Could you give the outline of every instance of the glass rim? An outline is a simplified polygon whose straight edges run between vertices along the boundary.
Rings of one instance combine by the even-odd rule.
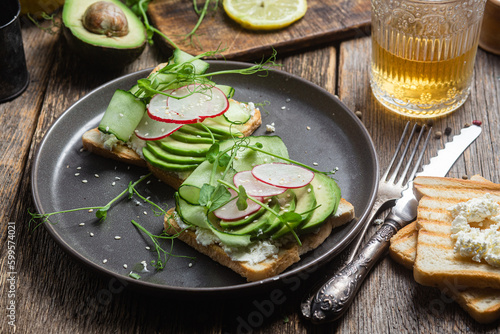
[[[11,2],[13,2],[17,5],[17,9],[15,14],[12,19],[3,25],[0,25],[0,29],[6,28],[7,27],[15,22],[19,17],[21,9],[20,3],[18,0],[14,0]]]

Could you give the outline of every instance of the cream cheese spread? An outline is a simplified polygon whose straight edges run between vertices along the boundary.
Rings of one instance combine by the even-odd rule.
[[[489,264],[496,267],[500,267],[500,205],[494,201],[490,194],[487,194],[482,197],[459,203],[449,208],[448,210],[454,219],[451,228],[451,236],[455,243],[455,252],[465,257],[471,257],[473,261],[479,262],[483,259]],[[473,227],[470,223],[477,223],[478,226],[483,226],[487,221],[491,224],[486,228]]]
[[[270,258],[276,258],[280,248],[270,240],[263,240],[255,242],[244,248],[235,248],[226,246],[221,243],[219,238],[211,231],[208,229],[197,227],[195,230],[197,243],[203,246],[207,246],[213,244],[219,244],[227,255],[234,261],[242,262],[246,262],[250,265],[254,265]]]

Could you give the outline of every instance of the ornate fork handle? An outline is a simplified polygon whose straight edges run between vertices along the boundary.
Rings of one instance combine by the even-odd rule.
[[[360,251],[356,258],[346,266],[320,288],[316,294],[311,306],[311,321],[314,323],[323,323],[333,321],[342,316],[351,304],[357,292],[373,266],[385,253],[389,247],[390,243],[390,238],[407,223],[390,213],[384,223],[368,242]]]

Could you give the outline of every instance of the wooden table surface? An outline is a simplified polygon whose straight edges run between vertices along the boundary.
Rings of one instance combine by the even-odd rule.
[[[284,303],[269,304],[270,295],[235,296],[228,300],[183,300],[171,297],[145,295],[140,292],[115,286],[113,280],[91,271],[64,253],[44,228],[30,231],[28,209],[33,207],[30,182],[30,175],[34,154],[45,133],[60,114],[94,88],[121,75],[154,66],[168,57],[149,47],[137,61],[117,72],[93,71],[81,64],[78,58],[69,52],[62,36],[48,34],[23,21],[23,37],[30,77],[29,88],[18,99],[0,105],[0,151],[2,158],[0,170],[0,273],[0,290],[1,294],[0,333],[14,332],[6,309],[14,300],[16,333],[250,333],[499,333],[499,322],[489,325],[479,325],[456,304],[441,294],[437,289],[422,286],[414,282],[411,273],[386,257],[379,262],[362,287],[353,305],[342,319],[331,324],[316,326],[299,316],[299,302],[309,287],[338,265],[344,254],[294,287],[283,286]],[[337,95],[353,111],[361,111],[363,121],[375,144],[382,170],[386,167],[407,119],[388,112],[371,95],[368,78],[370,51],[370,38],[361,34],[357,38],[291,55],[279,55],[284,70],[309,80]],[[482,121],[483,133],[456,163],[448,175],[458,177],[480,174],[496,183],[500,183],[500,57],[479,49],[471,95],[464,106],[448,117],[434,120],[434,131],[442,131],[449,126],[455,134],[465,124],[477,120]],[[15,297],[8,296],[10,290],[8,252],[8,221],[15,225]],[[433,155],[449,138],[443,135],[440,139],[432,138],[427,155]]]

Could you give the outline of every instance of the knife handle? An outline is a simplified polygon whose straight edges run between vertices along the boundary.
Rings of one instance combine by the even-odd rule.
[[[333,321],[341,317],[349,307],[367,275],[376,262],[385,254],[389,247],[391,238],[405,223],[391,213],[385,219],[383,224],[360,251],[356,258],[338,272],[329,280],[319,288],[312,302],[310,318],[313,323],[318,324]]]

